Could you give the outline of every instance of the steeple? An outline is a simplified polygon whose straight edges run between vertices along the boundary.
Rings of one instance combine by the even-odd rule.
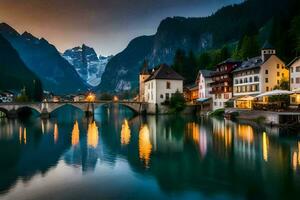
[[[143,63],[142,70],[141,68],[140,75],[149,75],[148,66],[148,61],[145,59]]]
[[[276,55],[276,51],[270,43],[267,40],[262,47],[261,50],[261,54],[263,62],[264,62],[269,59],[272,55]]]

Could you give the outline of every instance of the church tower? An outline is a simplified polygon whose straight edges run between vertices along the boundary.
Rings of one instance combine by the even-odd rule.
[[[269,59],[272,55],[276,55],[276,51],[268,41],[266,41],[263,46],[261,50],[261,54],[263,62],[264,62]]]
[[[145,100],[145,80],[147,80],[150,76],[150,74],[148,70],[148,62],[146,59],[143,64],[142,68],[139,75],[139,100],[142,102],[146,101]]]

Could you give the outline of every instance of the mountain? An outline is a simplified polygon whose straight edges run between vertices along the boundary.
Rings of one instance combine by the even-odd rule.
[[[36,100],[40,100],[43,92],[39,78],[32,72],[30,71],[21,59],[18,53],[4,37],[0,35],[0,72],[1,70],[0,77],[0,90],[14,90],[19,91],[25,87],[26,89],[26,93],[29,95],[30,99]]]
[[[63,53],[63,57],[72,65],[73,65],[75,69],[82,79],[88,84],[94,87],[94,86],[98,86],[100,84],[102,75],[108,62],[111,58],[111,56],[107,57],[101,56],[101,55],[98,57],[94,49],[83,44],[81,47],[77,47],[67,50]]]
[[[99,87],[99,91],[112,91],[129,90],[138,86],[138,74],[142,63],[144,59],[148,60],[150,66],[154,66],[163,63],[172,64],[175,53],[179,48],[187,52],[192,51],[197,54],[221,47],[225,45],[234,43],[238,41],[245,35],[263,27],[272,21],[274,17],[278,16],[282,17],[288,14],[294,3],[298,4],[298,0],[289,0],[285,1],[277,0],[247,0],[239,4],[227,6],[222,8],[215,13],[208,17],[190,18],[179,17],[167,18],[161,22],[155,35],[149,36],[139,37],[135,39],[120,53],[115,56],[110,60],[102,77],[102,81]]]
[[[72,66],[64,59],[53,45],[43,38],[39,39],[35,37],[31,34],[27,32],[20,34],[10,26],[4,23],[0,23],[0,34],[9,41],[12,46],[16,49],[19,54],[21,58],[29,69],[36,74],[43,83],[44,89],[58,94],[73,93],[73,92],[82,91],[87,89],[87,87],[83,81],[79,76]]]

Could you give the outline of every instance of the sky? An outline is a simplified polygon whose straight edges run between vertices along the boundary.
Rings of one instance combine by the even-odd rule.
[[[160,21],[167,17],[178,16],[193,17],[208,16],[223,6],[230,4],[242,2],[240,0],[0,0],[0,22],[6,22],[21,33],[27,31],[38,37],[43,37],[53,44],[62,52],[67,49],[84,44],[93,47],[99,55],[114,55],[121,51],[128,45],[129,41],[138,36],[155,34]]]

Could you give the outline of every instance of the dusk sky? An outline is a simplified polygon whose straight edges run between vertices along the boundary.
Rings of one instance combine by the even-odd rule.
[[[241,0],[0,0],[0,22],[6,22],[18,31],[22,33],[26,30],[36,36],[45,38],[63,52],[65,49],[80,45],[83,43],[95,48],[98,53],[105,55],[116,54],[125,48],[130,40],[137,36],[154,34],[161,20],[170,16],[183,16],[192,17],[209,15],[224,5],[241,2]]]

